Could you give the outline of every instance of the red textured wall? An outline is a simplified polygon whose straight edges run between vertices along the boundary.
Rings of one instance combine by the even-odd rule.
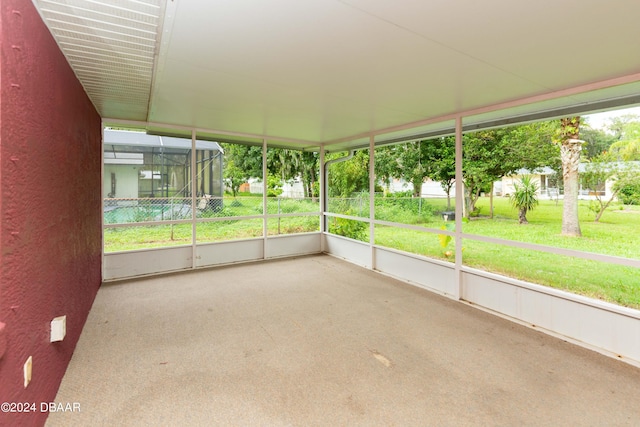
[[[0,5],[0,215],[0,322],[5,324],[3,333],[0,325],[0,402],[33,402],[38,406],[35,414],[0,414],[0,425],[42,425],[48,414],[40,412],[40,403],[53,401],[101,281],[101,120],[84,92],[30,0],[1,0]],[[61,315],[67,315],[67,334],[63,343],[49,343],[50,320]],[[23,384],[23,365],[29,356],[33,356],[33,380],[25,390]]]

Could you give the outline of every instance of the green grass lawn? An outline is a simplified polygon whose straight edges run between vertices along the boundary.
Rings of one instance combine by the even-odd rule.
[[[607,210],[599,222],[594,222],[594,213],[589,211],[589,201],[581,201],[579,209],[582,238],[565,237],[561,235],[562,204],[551,201],[544,201],[527,215],[530,225],[518,225],[515,209],[511,208],[505,198],[494,199],[495,216],[493,220],[483,218],[464,224],[463,231],[467,233],[498,237],[513,240],[636,259],[640,259],[640,208],[618,205]],[[463,256],[465,265],[486,269],[509,276],[640,309],[640,269],[539,252],[467,240],[462,244],[469,245]],[[488,200],[481,200],[481,206],[489,212]]]
[[[204,243],[260,237],[263,235],[263,218],[243,219],[232,219],[236,217],[263,215],[263,202],[261,197],[240,196],[225,198],[223,210],[200,212],[199,217],[204,220],[196,225],[197,243]],[[135,226],[123,228],[107,228],[104,232],[105,253],[121,251],[183,245],[192,243],[192,227],[190,223],[169,225]],[[268,235],[289,234],[319,231],[319,215],[269,218],[267,223]],[[267,213],[272,214],[281,214],[319,212],[319,205],[309,200],[278,200],[274,198],[267,201]],[[219,221],[205,221],[209,218],[224,218]]]
[[[615,206],[606,212],[598,224],[593,221],[594,215],[588,208],[590,202],[581,202],[579,212],[583,237],[579,238],[561,236],[562,205],[551,201],[544,201],[527,215],[530,225],[518,225],[517,214],[506,198],[494,198],[494,217],[489,219],[489,198],[481,198],[478,203],[481,215],[462,225],[465,233],[636,259],[640,259],[640,207]],[[522,249],[465,239],[463,243],[463,261],[464,265],[640,309],[640,269]],[[201,218],[225,217],[221,221],[199,222],[196,227],[197,242],[201,243],[234,240],[262,236],[263,218],[237,220],[232,217],[261,215],[263,210],[262,199],[254,197],[225,198],[224,210],[202,213]],[[105,229],[105,252],[191,244],[192,234],[191,224]],[[426,202],[415,199],[376,199],[376,219],[439,229],[444,223],[440,214],[446,207],[446,200],[437,199]],[[453,242],[443,249],[437,234],[388,226],[375,225],[375,244],[453,262],[453,255]],[[320,230],[318,215],[270,218],[267,223],[268,235],[288,234]],[[268,214],[318,212],[318,204],[311,201],[269,199],[267,205]],[[330,218],[330,232],[347,235],[363,241],[369,241],[369,226],[361,221]],[[345,201],[331,200],[330,211],[358,216],[368,211],[368,197]]]
[[[579,238],[561,236],[562,205],[551,201],[544,201],[527,215],[530,225],[518,225],[517,214],[505,198],[494,198],[494,219],[488,218],[489,208],[489,198],[483,198],[478,202],[481,216],[463,224],[464,233],[493,237],[636,259],[640,259],[640,207],[616,207],[607,211],[599,223],[593,221],[594,215],[588,208],[588,202],[580,202],[581,229],[584,236]],[[640,269],[557,255],[465,239],[463,243],[463,261],[465,265],[523,280],[545,285],[635,308],[640,308]],[[441,247],[437,234],[387,227],[377,226],[375,232],[376,244],[453,262],[454,256],[445,257],[445,250],[453,251],[453,242],[446,248]],[[425,222],[426,227],[438,228],[439,223]]]

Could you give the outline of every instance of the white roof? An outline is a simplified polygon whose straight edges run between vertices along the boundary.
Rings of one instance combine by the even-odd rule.
[[[451,131],[456,115],[464,114],[466,129],[587,112],[640,103],[640,2],[625,0],[540,0],[536,1],[299,0],[33,0],[105,122],[135,124],[153,132],[190,134],[192,128],[208,139],[223,138],[259,143],[265,137],[272,143],[294,147],[341,149],[368,144],[370,134],[382,141]]]
[[[105,147],[105,152],[109,151],[111,146],[130,147],[134,147],[140,150],[144,150],[144,147],[159,147],[183,150],[191,150],[191,139],[156,135],[150,135],[143,132],[105,129],[103,133],[103,139]],[[217,142],[196,140],[196,150],[202,150],[223,151]]]

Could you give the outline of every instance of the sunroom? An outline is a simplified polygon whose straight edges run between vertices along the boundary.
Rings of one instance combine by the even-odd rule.
[[[325,277],[342,286],[341,276],[358,283],[369,280],[384,297],[370,302],[366,285],[341,303],[341,325],[350,325],[349,306],[371,315],[357,328],[379,324],[373,308],[379,304],[422,301],[421,292],[438,294],[445,302],[478,309],[627,363],[632,386],[640,360],[640,310],[608,298],[566,290],[564,283],[578,278],[589,286],[620,289],[638,295],[640,258],[637,245],[586,248],[570,243],[557,231],[531,240],[503,235],[500,228],[478,228],[479,221],[465,222],[465,135],[640,105],[640,58],[632,53],[640,37],[636,21],[640,5],[628,2],[549,3],[501,4],[340,0],[332,1],[169,1],[7,0],[2,11],[2,150],[3,277],[4,291],[0,321],[0,367],[6,399],[52,401],[78,342],[83,349],[118,335],[111,330],[82,345],[82,326],[116,324],[97,304],[91,318],[96,293],[118,302],[117,289],[134,300],[153,294],[153,286],[141,294],[134,288],[151,280],[175,280],[175,290],[198,288],[187,280],[207,273],[209,282],[224,288],[252,269],[246,293],[236,300],[237,306],[277,288],[298,266],[311,275],[298,281],[306,285]],[[443,140],[453,145],[452,198],[385,197],[378,165],[397,160],[385,149],[401,146],[422,148]],[[320,314],[324,294],[339,300],[340,291],[324,290],[321,279],[308,303],[297,299],[295,284],[278,299],[246,313],[248,319],[271,322],[286,318],[284,308],[298,304]],[[180,139],[180,146],[167,146],[162,157],[129,147],[119,151],[108,136],[113,129],[159,139]],[[287,340],[265,327],[263,335],[230,335],[247,345],[245,356],[257,354],[263,338]],[[229,171],[235,167],[243,184],[250,177],[263,186],[259,194],[236,194]],[[319,272],[308,265],[318,259],[340,259],[343,276]],[[67,335],[62,341],[48,342],[50,321],[66,315]],[[413,285],[418,290],[387,298],[382,278]],[[367,348],[365,354],[386,369],[398,365],[380,348]],[[285,197],[277,188],[296,179],[304,184],[303,197]],[[174,301],[169,296],[154,307],[126,306],[126,314],[150,314]],[[422,324],[402,321],[402,307],[394,305],[384,318],[409,328]],[[507,269],[527,261],[536,266],[525,278]],[[322,422],[321,412],[318,417],[274,418],[284,423]],[[235,307],[222,304],[208,307],[220,317]],[[136,333],[165,322],[134,323]],[[339,180],[345,170],[359,170],[355,180]],[[203,333],[189,321],[192,314],[185,305],[187,330]],[[149,199],[159,201],[159,208],[136,209]],[[230,314],[220,326],[242,328]],[[319,336],[331,324],[311,321]],[[135,206],[133,216],[108,215]],[[242,414],[244,396],[229,407]],[[328,340],[327,345],[349,350],[349,345]],[[92,358],[78,349],[77,364]],[[371,410],[376,404],[357,406],[353,413]],[[286,262],[287,270],[271,270],[275,262]],[[308,325],[297,318],[279,325]],[[135,357],[138,368],[149,360],[144,355]],[[282,400],[306,392],[296,388]],[[178,329],[173,338],[189,341]],[[48,191],[35,192],[46,179]],[[25,261],[38,259],[38,270]],[[365,423],[373,419],[338,419]],[[135,377],[148,368],[132,369]],[[155,365],[172,367],[160,358]],[[57,418],[67,426],[72,418]],[[376,419],[393,423],[394,417]]]

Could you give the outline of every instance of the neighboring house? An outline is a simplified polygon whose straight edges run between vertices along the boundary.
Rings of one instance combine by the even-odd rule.
[[[104,165],[103,198],[120,199],[186,197],[190,197],[191,165],[191,139],[151,135],[141,132],[106,129],[104,133]],[[196,175],[198,196],[223,197],[223,150],[216,142],[196,140]],[[127,203],[122,199],[119,204]]]
[[[559,193],[557,182],[556,172],[549,167],[545,167],[541,168],[538,168],[532,171],[523,168],[517,171],[515,175],[508,176],[504,176],[501,180],[494,183],[494,195],[507,197],[515,192],[514,182],[519,182],[523,175],[530,175],[533,181],[538,184],[538,197],[542,199],[549,198],[554,199],[558,197]]]
[[[421,185],[421,197],[447,197],[446,193],[439,182],[428,179]],[[404,192],[408,191],[413,192],[413,184],[402,179],[392,178],[388,184],[384,183],[380,183],[380,185],[391,193]],[[455,198],[455,188],[452,187],[450,196]]]
[[[558,190],[558,178],[555,171],[549,167],[545,167],[531,171],[524,169],[520,169],[515,175],[502,177],[502,180],[498,181],[494,184],[494,195],[509,197],[514,191],[514,183],[520,180],[523,175],[528,174],[532,176],[533,180],[537,182],[539,187],[538,196],[542,199],[554,199],[563,197],[562,193]],[[581,182],[579,193],[579,199],[586,200],[593,200],[598,196],[608,200],[612,195],[615,182],[615,176],[605,182],[601,183],[595,188],[585,188]],[[618,162],[606,163],[604,167],[619,168],[633,168],[640,171],[640,162]],[[585,173],[588,169],[590,163],[583,162],[579,164],[579,173]]]
[[[304,198],[304,189],[302,181],[299,177],[283,183],[280,197],[293,198]],[[258,178],[250,178],[247,182],[241,185],[239,191],[243,192],[247,191],[253,194],[263,194],[263,181]]]
[[[611,178],[602,183],[599,183],[596,188],[583,188],[582,183],[579,192],[579,198],[586,199],[594,199],[596,195],[601,197],[604,199],[610,199],[613,194],[613,187],[616,181],[616,177],[612,176]],[[630,161],[626,162],[611,162],[603,164],[604,169],[615,170],[634,170],[640,172],[640,161]],[[579,173],[584,173],[589,170],[590,163],[580,163],[579,168]]]

